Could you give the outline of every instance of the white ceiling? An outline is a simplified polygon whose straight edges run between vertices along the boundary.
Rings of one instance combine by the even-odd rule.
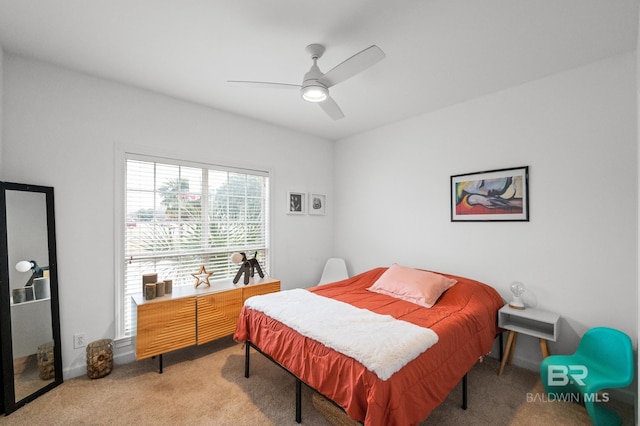
[[[44,61],[333,140],[490,93],[637,48],[638,0],[199,0],[0,0],[0,42],[7,52],[38,58]],[[321,43],[328,49],[317,65],[325,72],[362,49],[376,43],[388,57],[362,73],[331,88],[331,94],[347,117],[338,121],[330,120],[318,106],[303,101],[296,91],[232,87],[226,80],[256,80],[299,84],[312,63],[304,48],[310,43]]]

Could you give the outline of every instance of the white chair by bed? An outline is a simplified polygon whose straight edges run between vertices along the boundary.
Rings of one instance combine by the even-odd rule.
[[[329,258],[326,263],[321,277],[319,283],[316,285],[320,285],[342,280],[349,278],[349,277],[344,259],[338,258]]]

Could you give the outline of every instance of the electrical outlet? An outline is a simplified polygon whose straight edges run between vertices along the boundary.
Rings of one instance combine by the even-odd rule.
[[[73,335],[73,339],[74,349],[81,348],[85,346],[86,346],[86,334],[84,333],[78,333]]]

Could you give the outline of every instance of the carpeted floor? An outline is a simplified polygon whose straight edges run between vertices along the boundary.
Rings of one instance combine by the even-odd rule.
[[[295,382],[293,377],[260,355],[252,351],[251,378],[244,378],[244,349],[228,337],[209,344],[170,353],[164,356],[164,374],[157,374],[157,360],[145,360],[115,367],[110,375],[93,381],[85,376],[65,381],[62,385],[0,420],[0,425],[125,425],[295,425]],[[461,409],[461,391],[460,386],[421,424],[431,425],[590,425],[585,408],[577,404],[539,401],[527,402],[527,394],[542,393],[542,386],[536,373],[509,365],[501,377],[497,377],[498,361],[488,358],[484,363],[477,364],[469,374],[469,398],[467,411]],[[303,385],[302,425],[331,425],[312,403],[313,391]],[[625,417],[625,424],[634,424],[633,406],[616,403],[615,408]]]

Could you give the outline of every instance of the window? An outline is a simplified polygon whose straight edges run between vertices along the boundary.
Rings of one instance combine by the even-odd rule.
[[[198,165],[135,156],[126,154],[125,181],[123,259],[120,295],[122,295],[118,335],[123,337],[132,335],[131,311],[131,296],[142,292],[142,274],[157,273],[159,280],[173,279],[173,286],[193,286],[196,280],[191,274],[197,272],[202,264],[213,274],[209,280],[233,279],[239,267],[229,260],[234,252],[245,251],[248,257],[257,252],[257,257],[266,274],[269,263],[269,180],[267,172]]]

